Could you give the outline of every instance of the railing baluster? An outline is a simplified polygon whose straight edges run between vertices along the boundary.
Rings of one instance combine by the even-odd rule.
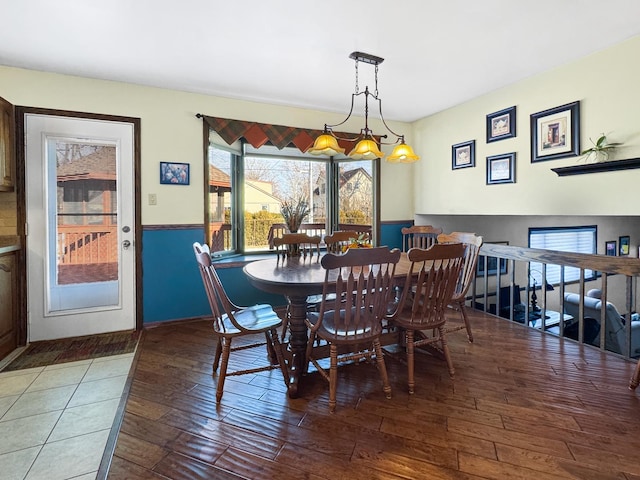
[[[625,335],[627,351],[623,352],[625,356],[629,357],[631,354],[631,336],[632,332],[631,328],[632,322],[632,304],[633,306],[632,297],[632,277],[627,275],[626,282],[626,297],[627,301],[626,308],[627,313],[625,318],[626,318],[624,325],[625,327]]]
[[[490,257],[495,258],[498,269],[501,261],[507,260],[512,268],[509,277],[510,313],[502,312],[503,316],[513,320],[514,316],[513,306],[514,286],[526,280],[526,291],[525,324],[530,317],[529,306],[530,282],[527,274],[516,270],[516,266],[533,262],[541,264],[542,283],[541,318],[534,322],[536,327],[544,330],[549,328],[553,334],[565,335],[565,294],[577,291],[579,298],[576,306],[577,312],[573,313],[577,318],[569,320],[576,323],[571,327],[579,327],[576,337],[579,342],[584,343],[586,339],[594,343],[588,329],[594,325],[584,320],[586,310],[585,306],[586,284],[594,285],[599,279],[586,279],[586,271],[599,272],[602,295],[602,307],[599,312],[600,338],[600,349],[607,352],[607,340],[611,350],[628,358],[639,353],[631,349],[636,347],[632,342],[640,332],[631,329],[631,315],[637,302],[633,288],[634,283],[640,275],[640,259],[628,257],[614,257],[602,255],[592,255],[487,243],[482,246],[480,253],[483,257],[481,267],[486,272],[481,282],[474,280],[472,299],[472,305],[476,307],[476,300],[483,299],[484,311],[489,312],[490,298],[495,298],[496,310],[495,314],[500,316],[505,299],[501,301],[499,293],[500,287],[505,281],[498,272],[495,278],[488,274],[488,262]],[[609,281],[614,278],[618,293],[615,298],[615,302],[625,306],[624,343],[617,348],[613,346],[607,332],[614,325],[607,325],[606,301],[608,301]],[[548,265],[558,266],[560,275],[558,288],[559,294],[557,302],[554,291],[552,304],[546,290]],[[565,267],[571,267],[579,269],[579,277],[567,292]],[[545,317],[555,313],[558,308],[558,328],[547,325],[552,321]],[[622,343],[622,331],[616,343]],[[624,288],[624,303],[622,299],[622,288]]]

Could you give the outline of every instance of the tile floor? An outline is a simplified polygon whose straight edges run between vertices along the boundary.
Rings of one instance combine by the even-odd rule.
[[[41,479],[54,480],[73,479],[82,480],[95,479],[109,434],[132,362],[134,353],[9,372],[0,372],[0,479],[5,480],[30,480]]]

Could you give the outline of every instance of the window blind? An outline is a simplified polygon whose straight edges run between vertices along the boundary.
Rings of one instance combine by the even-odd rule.
[[[534,248],[577,253],[596,254],[597,226],[581,226],[579,227],[535,228],[529,228],[529,247]],[[546,273],[546,281],[555,286],[560,283],[561,266],[557,265],[547,264]],[[529,283],[532,287],[534,279],[538,287],[542,284],[542,263],[531,262]],[[580,277],[580,269],[573,267],[566,267],[564,271],[564,282],[578,281]],[[585,279],[595,279],[595,270],[585,270]]]

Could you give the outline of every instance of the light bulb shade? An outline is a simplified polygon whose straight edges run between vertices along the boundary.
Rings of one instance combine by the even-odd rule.
[[[319,155],[336,156],[345,152],[345,149],[341,148],[338,143],[336,138],[329,134],[325,133],[317,137],[313,145],[307,152],[314,155]]]
[[[419,160],[421,158],[416,155],[411,147],[405,143],[401,143],[394,148],[391,154],[387,157],[387,161],[392,163],[396,163],[400,162],[405,163],[411,163]]]
[[[354,148],[348,155],[351,158],[358,160],[371,160],[384,157],[384,153],[380,151],[376,142],[370,138],[366,138],[359,141]]]

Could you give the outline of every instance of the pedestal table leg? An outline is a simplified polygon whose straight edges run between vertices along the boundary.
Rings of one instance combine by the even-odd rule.
[[[289,346],[292,356],[290,368],[290,376],[288,392],[290,398],[297,398],[299,394],[298,386],[305,367],[305,359],[308,337],[305,321],[306,313],[307,309],[306,296],[290,296],[290,310],[289,327],[290,331]]]

